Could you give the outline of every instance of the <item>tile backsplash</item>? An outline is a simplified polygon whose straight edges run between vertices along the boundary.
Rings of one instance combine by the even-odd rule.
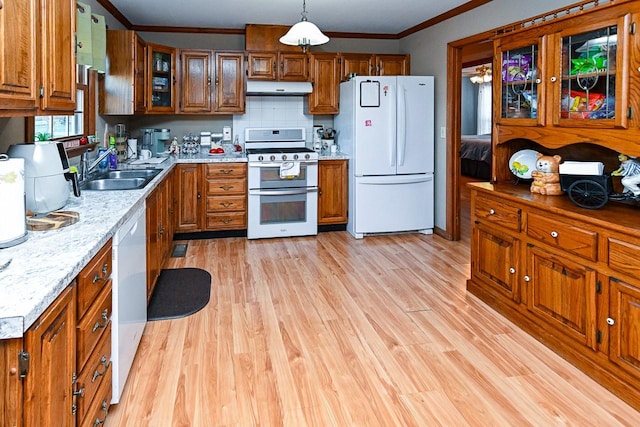
[[[302,127],[306,128],[307,138],[307,143],[310,143],[312,139],[313,121],[313,116],[309,114],[304,113],[307,100],[304,96],[247,96],[245,114],[239,115],[233,115],[233,134],[239,136],[241,142],[244,142],[244,129],[248,127],[262,127],[267,128],[276,127]]]

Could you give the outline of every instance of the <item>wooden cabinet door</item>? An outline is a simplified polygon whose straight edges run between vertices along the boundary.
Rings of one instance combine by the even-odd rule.
[[[146,249],[147,263],[147,301],[151,297],[156,281],[159,276],[161,267],[159,261],[161,256],[160,249],[160,239],[159,228],[160,220],[158,190],[154,190],[146,199],[146,233],[147,245]]]
[[[245,111],[245,103],[244,64],[244,55],[240,52],[215,52],[216,68],[215,91],[215,108],[216,112],[231,113],[241,113]]]
[[[180,106],[180,111],[186,113],[210,113],[212,110],[212,93],[211,86],[213,70],[212,61],[213,52],[204,50],[182,50],[180,54],[181,73],[180,78],[181,99]]]
[[[198,164],[179,164],[176,171],[175,184],[175,190],[178,200],[176,232],[195,232],[201,230],[201,202],[200,179],[200,168]]]
[[[319,161],[318,174],[318,225],[335,224],[343,224],[347,222],[348,195],[348,185],[347,164],[347,160],[324,160]]]
[[[147,48],[147,113],[172,113],[176,110],[175,105],[176,96],[175,92],[176,76],[175,74],[176,52],[175,48],[148,43]]]
[[[306,54],[302,53],[286,53],[280,52],[278,56],[278,80],[285,81],[308,81],[309,76],[308,65],[308,58]]]
[[[337,114],[339,110],[339,68],[338,55],[334,53],[315,53],[310,55],[311,80],[313,87],[313,92],[308,96],[309,108],[309,113],[314,114]]]
[[[175,215],[176,209],[175,186],[174,184],[175,170],[170,173],[165,180],[166,184],[166,200],[167,198],[166,208],[165,233],[167,233],[168,246],[168,250],[170,253],[175,230],[175,226],[176,222]]]
[[[75,50],[75,24],[76,2],[72,0],[41,0],[42,18],[40,24],[41,37],[40,44],[41,81],[41,93],[40,110],[48,112],[62,111],[73,112],[76,106],[76,73]]]
[[[520,302],[521,296],[519,277],[523,277],[520,271],[520,240],[500,229],[489,227],[482,223],[478,223],[473,226],[472,243],[472,253],[471,266],[473,280],[488,286],[493,292],[506,297],[516,302]]]
[[[5,426],[22,426],[23,391],[22,382],[19,373],[19,354],[23,349],[23,343],[22,339],[5,339],[0,341],[0,389],[2,397],[0,400],[0,425]]]
[[[0,68],[0,99],[3,109],[35,110],[37,106],[36,59],[36,13],[39,13],[36,0],[23,0],[19,1],[4,1],[3,6],[0,10],[0,57],[4,65]]]
[[[547,249],[530,246],[527,249],[527,276],[529,280],[527,284],[527,306],[528,310],[569,337],[594,350],[596,349],[596,272],[588,268],[570,261],[563,255],[557,255]],[[483,257],[490,258],[484,252]]]
[[[393,55],[389,54],[387,55],[375,55],[376,71],[377,75],[386,75],[390,76],[397,75],[410,75],[409,59],[409,55]]]
[[[76,321],[75,314],[75,286],[69,286],[24,335],[25,351],[30,355],[30,367],[24,383],[24,426],[50,426],[71,427],[75,425],[73,383],[76,353],[75,336]]]
[[[609,328],[609,357],[611,361],[636,377],[640,376],[640,288],[612,277],[609,282],[610,298],[610,307],[608,320]]]
[[[254,80],[276,80],[277,76],[277,52],[247,52],[247,78]]]
[[[341,53],[340,58],[341,66],[340,81],[348,81],[350,73],[355,73],[360,76],[368,76],[374,74],[374,56],[370,54],[350,53]]]
[[[137,35],[137,33],[133,33],[135,40],[134,65],[134,113],[142,113],[146,112],[147,103],[146,90],[146,78],[147,74],[146,63],[147,58],[146,44],[142,38]]]

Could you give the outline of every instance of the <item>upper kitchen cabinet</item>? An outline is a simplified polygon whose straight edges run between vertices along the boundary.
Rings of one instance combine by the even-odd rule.
[[[375,65],[376,75],[385,76],[406,75],[410,75],[410,59],[409,55],[383,54],[377,54],[375,57]]]
[[[553,23],[515,34],[499,37],[495,42],[494,76],[501,76],[494,80],[494,110],[497,134],[494,138],[498,145],[513,139],[528,139],[550,148],[557,148],[575,143],[586,142],[625,152],[640,154],[640,148],[637,143],[639,122],[637,116],[640,98],[632,88],[640,86],[639,73],[640,60],[631,53],[639,47],[634,28],[638,15],[629,9],[639,9],[629,4],[625,7],[612,7],[594,13],[573,17],[561,22]]]
[[[300,81],[308,81],[309,77],[308,57],[305,53],[254,51],[247,52],[248,65],[247,70],[247,78],[254,80]]]
[[[0,55],[3,65],[0,70],[0,99],[2,103],[0,115],[34,115],[39,110],[48,114],[55,113],[67,114],[74,112],[76,99],[75,46],[75,0],[25,0],[17,2],[0,2]]]
[[[146,109],[146,43],[134,31],[124,30],[107,30],[107,49],[106,72],[99,76],[99,113],[106,115],[127,115],[144,113]]]
[[[176,65],[176,49],[172,47],[164,46],[148,43],[147,48],[147,113],[172,113],[176,110],[175,105],[176,95],[175,91],[176,77],[175,73]]]
[[[310,53],[311,82],[313,86],[313,90],[308,97],[308,103],[309,113],[314,114],[337,114],[339,111],[339,85],[340,81],[339,76],[340,69],[338,60],[339,55],[335,53]]]
[[[183,113],[212,113],[212,101],[213,95],[211,86],[213,73],[213,52],[206,50],[180,50],[180,93],[179,111]]]
[[[356,53],[341,53],[339,59],[341,67],[340,77],[340,81],[348,81],[350,74],[354,73],[361,76],[373,75],[374,66],[375,62],[374,55],[370,54]]]
[[[228,52],[220,51],[215,53],[215,65],[216,69],[215,86],[215,112],[222,113],[243,113],[245,110],[245,88],[243,72],[244,70],[244,54],[241,52]]]

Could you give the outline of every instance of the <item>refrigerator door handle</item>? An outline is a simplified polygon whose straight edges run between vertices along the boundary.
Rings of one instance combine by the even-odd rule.
[[[398,165],[400,166],[404,165],[405,152],[406,148],[406,103],[405,88],[399,83],[397,88],[398,92],[398,97],[397,104],[398,102],[397,119],[397,141],[398,161]]]
[[[369,176],[357,177],[358,183],[362,185],[388,185],[411,184],[433,181],[433,175],[431,174],[419,175],[404,175],[382,176]]]

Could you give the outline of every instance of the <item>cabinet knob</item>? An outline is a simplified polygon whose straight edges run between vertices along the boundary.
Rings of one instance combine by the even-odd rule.
[[[490,209],[489,212],[490,215],[494,215],[495,214],[495,210],[494,209]]]
[[[510,274],[515,274],[516,271],[515,268],[511,267],[509,270]]]
[[[557,77],[556,76],[552,76],[550,79],[551,82],[555,82],[557,81]]]
[[[559,232],[553,231],[550,233],[551,237],[556,238],[557,238],[559,234],[557,233]]]
[[[525,275],[524,278],[525,282],[528,282],[532,279],[527,275]]]
[[[78,390],[74,390],[72,394],[75,396],[84,397],[85,389],[86,388],[82,387]]]
[[[535,83],[538,84],[539,84],[543,81],[539,78],[537,78],[536,80],[535,78]]]
[[[612,318],[608,317],[606,320],[607,324],[611,326],[613,326],[615,324],[615,320]]]

